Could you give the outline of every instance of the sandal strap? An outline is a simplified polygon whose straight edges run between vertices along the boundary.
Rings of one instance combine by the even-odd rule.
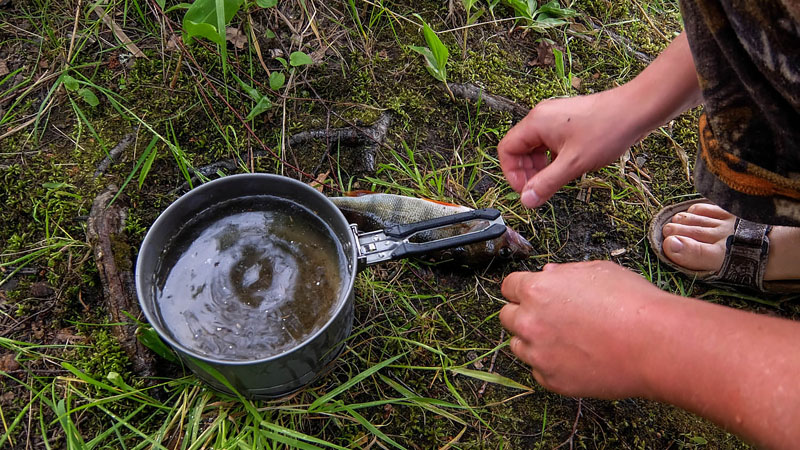
[[[766,268],[769,250],[769,239],[767,235],[771,230],[772,226],[737,218],[734,227],[734,233],[727,238],[726,245],[726,252],[721,269],[717,274],[709,278],[709,281],[715,281],[737,285],[742,285],[763,290],[763,279]]]

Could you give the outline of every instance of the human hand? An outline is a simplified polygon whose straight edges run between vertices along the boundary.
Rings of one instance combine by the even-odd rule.
[[[651,339],[647,333],[653,328],[648,321],[654,311],[666,294],[636,274],[608,261],[592,261],[566,264],[546,264],[541,272],[518,272],[510,274],[503,282],[502,293],[510,301],[500,311],[500,321],[514,336],[511,341],[511,350],[521,359],[530,365],[535,379],[546,388],[564,395],[612,399],[648,395],[643,369],[647,359],[647,345]]]
[[[589,171],[598,169],[614,161],[643,136],[644,132],[636,120],[634,111],[630,106],[632,100],[625,89],[617,89],[592,95],[547,100],[537,104],[523,120],[513,127],[499,143],[498,152],[501,168],[513,190],[522,193],[521,201],[524,206],[532,208],[542,205],[559,189],[570,181]],[[547,150],[552,161],[548,162]]]

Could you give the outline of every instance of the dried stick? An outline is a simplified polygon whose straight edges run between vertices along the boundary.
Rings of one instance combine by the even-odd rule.
[[[473,84],[451,83],[446,83],[449,90],[457,97],[466,99],[476,103],[480,101],[488,107],[494,110],[504,112],[508,112],[513,116],[515,121],[519,121],[526,116],[530,109],[507,98],[487,93],[483,88]]]
[[[109,27],[114,35],[131,54],[138,58],[150,59],[139,49],[116,23],[111,17],[107,15],[103,7],[99,5],[96,5],[93,10],[98,17]]]
[[[135,131],[125,135],[115,147],[111,149],[106,157],[98,165],[94,175],[95,179],[104,173],[123,151],[125,151],[135,139],[137,132]]]
[[[340,142],[350,146],[365,145],[365,153],[368,158],[374,158],[373,152],[384,140],[392,120],[391,114],[385,112],[372,126],[361,128],[353,128],[349,127],[304,131],[291,136],[286,143],[289,147],[301,145],[314,140],[325,140],[329,142]],[[192,181],[202,177],[207,177],[222,169],[235,170],[238,166],[234,158],[217,161],[208,165],[193,169]],[[257,158],[270,155],[270,153],[261,150],[257,150],[252,153],[253,158]],[[187,182],[174,191],[174,193],[186,191],[189,187],[189,183]]]
[[[131,360],[135,372],[143,376],[151,376],[154,372],[154,357],[136,338],[136,325],[128,324],[125,312],[134,317],[142,317],[135,293],[133,273],[133,264],[131,247],[127,244],[124,230],[127,208],[121,205],[120,198],[113,204],[109,204],[118,190],[117,186],[111,185],[95,198],[88,218],[87,237],[93,249],[96,263],[102,284],[106,304],[113,327],[113,333]]]

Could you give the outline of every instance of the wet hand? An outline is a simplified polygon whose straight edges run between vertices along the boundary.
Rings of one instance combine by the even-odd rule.
[[[619,89],[592,95],[546,100],[535,106],[525,118],[511,129],[498,145],[498,153],[502,170],[512,188],[522,194],[522,205],[531,208],[540,206],[564,185],[586,172],[600,168],[612,162],[622,154],[644,134],[636,125],[630,108],[626,106],[632,101]]]
[[[544,387],[564,395],[597,397],[610,399],[647,395],[643,374],[643,365],[647,358],[646,344],[654,309],[667,294],[659,290],[640,276],[608,261],[592,261],[579,263],[546,265],[541,272],[518,272],[510,274],[503,282],[502,293],[510,301],[500,312],[501,323],[514,335],[511,341],[511,350],[521,359],[530,365],[534,376]]]

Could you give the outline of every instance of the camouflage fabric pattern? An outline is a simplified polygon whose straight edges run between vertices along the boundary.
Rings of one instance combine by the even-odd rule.
[[[737,216],[756,222],[777,225],[800,226],[800,0],[681,0],[681,8],[705,103],[704,113],[700,120],[700,145],[695,171],[695,184],[698,192]]]

